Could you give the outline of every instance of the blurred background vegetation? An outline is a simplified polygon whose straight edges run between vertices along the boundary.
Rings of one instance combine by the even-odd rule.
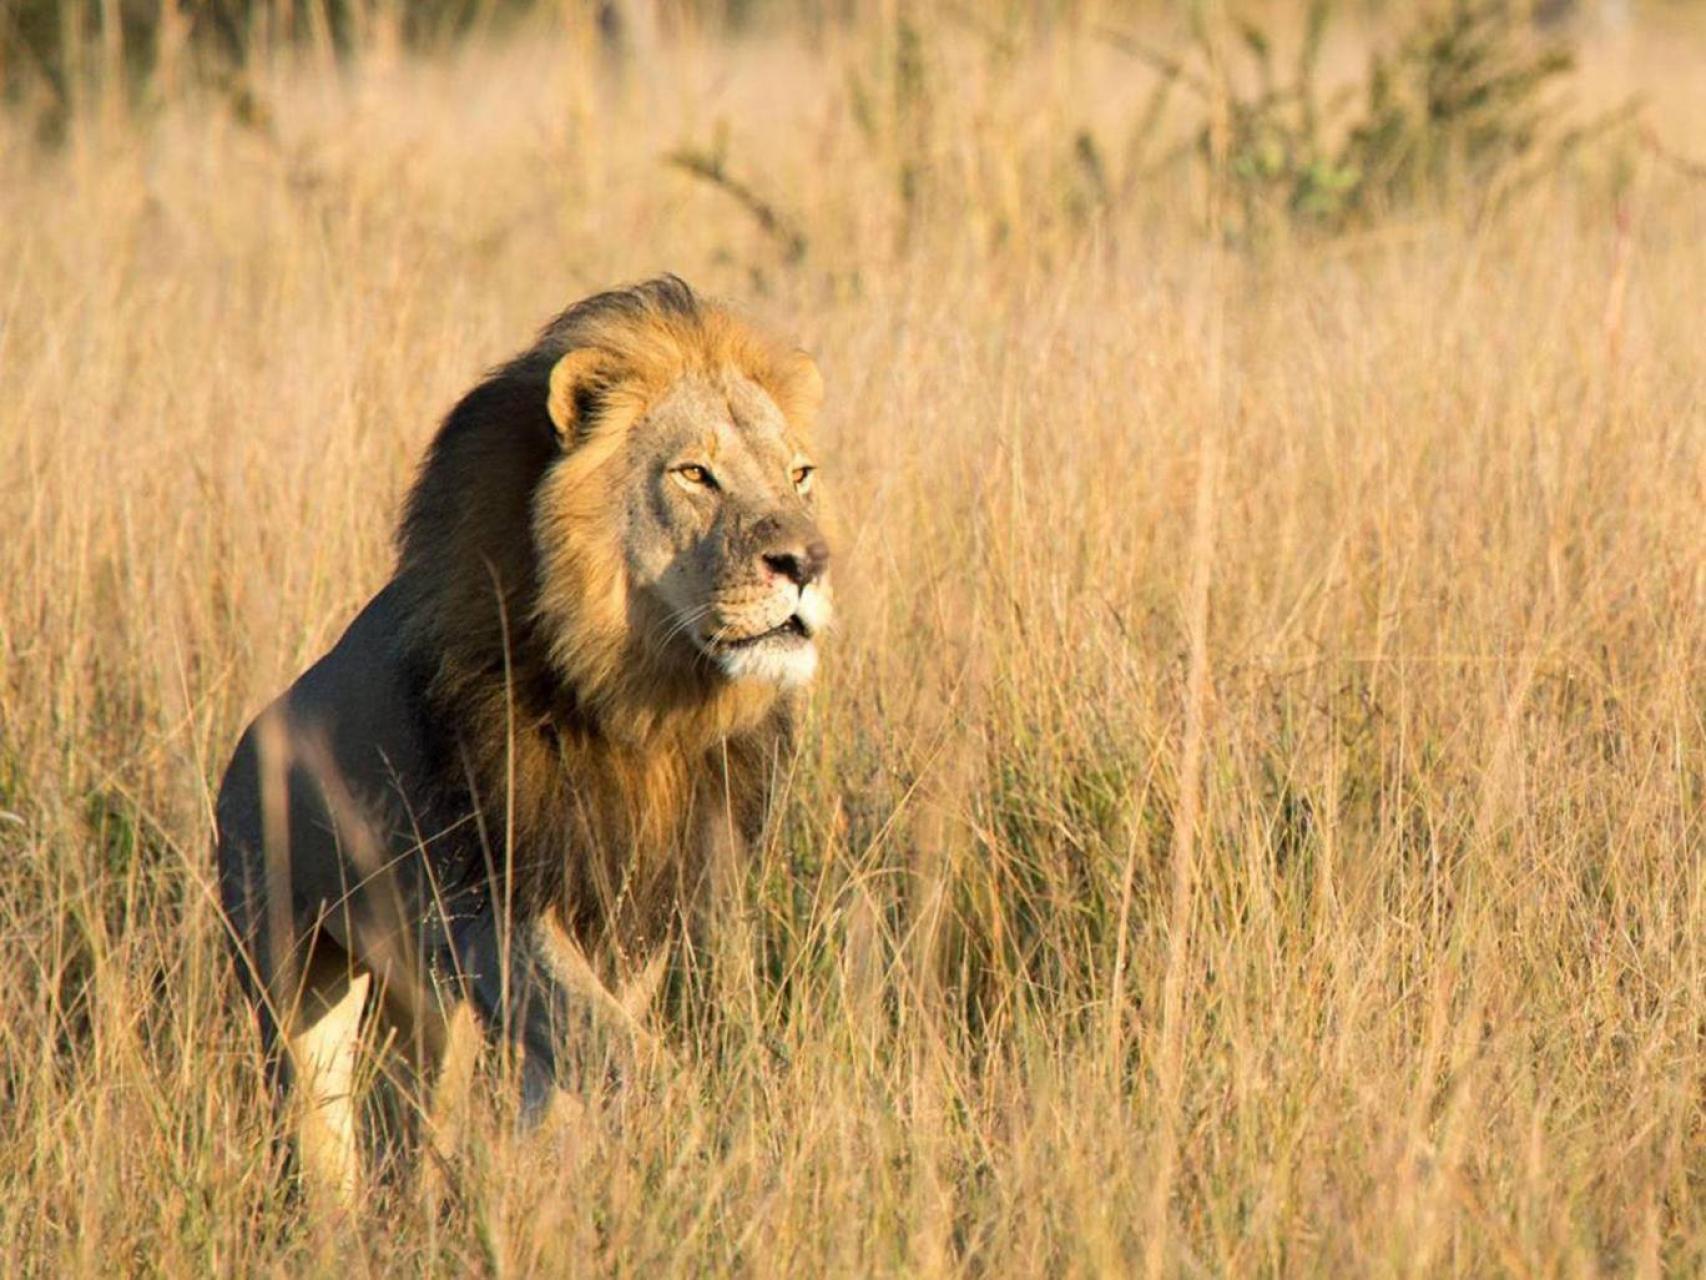
[[[613,46],[662,31],[692,29],[727,33],[791,27],[814,29],[903,14],[914,7],[887,0],[3,0],[0,4],[0,79],[13,94],[31,80],[69,98],[71,79],[116,56],[130,79],[143,79],[185,54],[228,67],[281,42],[324,42],[344,50],[380,32],[419,48],[440,45],[469,33],[541,14],[592,17]],[[1027,27],[1108,22],[1169,12],[1184,14],[1202,11],[1201,0],[975,0],[950,6],[967,24],[1012,37]],[[1507,0],[1489,7],[1554,30],[1587,13],[1613,24],[1629,21],[1629,0]],[[1292,9],[1327,10],[1333,6],[1312,0],[1268,0],[1244,7],[1268,18]],[[1344,0],[1338,7],[1363,14],[1402,15],[1415,6],[1383,0]]]
[[[1574,69],[1572,42],[1582,31],[1614,32],[1639,18],[1631,0],[1450,0],[1413,6],[1382,0],[1277,0],[1232,7],[1195,0],[1000,0],[915,6],[885,0],[173,0],[0,0],[0,93],[48,145],[62,139],[72,118],[95,102],[122,100],[129,114],[166,99],[188,80],[218,87],[239,120],[264,127],[267,105],[246,71],[283,52],[321,58],[329,68],[371,51],[446,51],[472,40],[551,29],[581,31],[606,71],[643,61],[662,40],[789,36],[821,41],[831,30],[883,31],[877,67],[850,72],[846,91],[866,133],[894,150],[898,200],[911,217],[925,186],[935,46],[946,38],[983,44],[991,62],[1012,62],[1024,49],[1068,31],[1123,51],[1149,87],[1143,105],[1118,137],[1086,126],[1062,141],[1061,192],[1081,222],[1103,214],[1147,180],[1172,178],[1182,166],[1196,166],[1221,196],[1214,221],[1233,235],[1255,242],[1278,226],[1330,231],[1366,223],[1394,209],[1476,193],[1476,203],[1500,203],[1582,148],[1639,120],[1638,98],[1583,118],[1570,113],[1566,86]],[[723,137],[682,145],[667,161],[729,192],[794,261],[809,247],[786,210],[738,172]],[[1357,74],[1328,83],[1321,56],[1334,25],[1355,27],[1371,50]],[[1648,137],[1649,148],[1687,166]]]

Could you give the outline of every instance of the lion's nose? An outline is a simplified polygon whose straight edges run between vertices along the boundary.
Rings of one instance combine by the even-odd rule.
[[[762,553],[761,558],[766,567],[773,573],[784,577],[802,588],[821,577],[829,563],[829,548],[822,539],[812,539],[796,545],[775,548]]]

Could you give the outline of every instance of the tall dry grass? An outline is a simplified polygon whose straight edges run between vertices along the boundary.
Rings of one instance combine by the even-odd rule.
[[[652,68],[602,69],[585,34],[558,28],[421,60],[370,50],[338,69],[269,61],[243,99],[189,84],[141,106],[93,103],[54,151],[0,120],[0,1025],[0,1258],[30,1273],[444,1272],[1695,1274],[1706,1256],[1706,188],[1639,151],[1559,172],[1487,218],[1462,203],[1331,240],[1235,248],[1204,232],[1216,203],[1189,166],[1159,171],[1103,205],[1086,195],[1073,138],[1122,139],[1149,95],[1145,72],[1084,30],[1060,27],[1016,49],[944,18],[898,58],[893,23],[803,37],[672,43]],[[671,1019],[677,1069],[590,1099],[583,1118],[527,1140],[488,1120],[443,1167],[444,1202],[405,1181],[355,1221],[307,1213],[283,1184],[248,1021],[234,1000],[210,885],[210,793],[242,722],[323,650],[390,569],[389,531],[412,465],[451,399],[564,303],[598,286],[669,268],[800,333],[829,375],[822,461],[840,508],[838,634],[777,831]],[[1587,48],[1584,102],[1645,85],[1652,129],[1684,147],[1706,107],[1701,33],[1669,28]],[[786,216],[803,252],[664,156],[718,148],[726,168]]]

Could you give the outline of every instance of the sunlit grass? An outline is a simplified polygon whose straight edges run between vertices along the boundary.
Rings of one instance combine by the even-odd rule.
[[[1086,28],[1012,50],[945,19],[902,58],[891,27],[666,46],[660,67],[613,73],[572,29],[417,59],[358,54],[335,74],[282,59],[257,69],[254,110],[211,88],[86,114],[55,150],[0,125],[0,1256],[42,1273],[460,1270],[974,1273],[1696,1273],[1706,1251],[1706,187],[1634,146],[1565,168],[1496,214],[1422,211],[1335,238],[1244,245],[1208,234],[1217,199],[1187,162],[1093,208],[1076,185],[1075,137],[1122,138],[1153,82]],[[390,529],[413,464],[451,399],[565,303],[597,287],[669,269],[802,335],[829,379],[822,471],[837,506],[839,628],[777,829],[667,1027],[680,1063],[530,1140],[490,1118],[433,1179],[390,1186],[385,1211],[347,1222],[307,1214],[280,1182],[273,1124],[210,894],[210,793],[243,721],[321,652],[391,570]],[[1696,32],[1588,46],[1581,92],[1605,104],[1644,83],[1651,128],[1685,149],[1706,103]],[[785,215],[802,249],[667,156],[721,147],[726,170]]]

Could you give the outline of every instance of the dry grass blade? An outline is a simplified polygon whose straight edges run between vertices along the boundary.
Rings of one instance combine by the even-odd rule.
[[[796,263],[805,256],[808,245],[807,237],[769,201],[762,197],[748,184],[730,174],[721,153],[681,147],[665,156],[667,163],[707,182],[735,199],[754,219],[765,234],[776,242],[787,262]]]
[[[1700,364],[1706,197],[1686,144],[1706,114],[1706,17],[1653,4],[1612,37],[1585,23],[1570,118],[1590,122],[1642,92],[1641,119],[1551,162],[1562,131],[1481,176],[1444,164],[1426,199],[1338,223],[1280,215],[1266,237],[1237,238],[1240,194],[1204,166],[1277,156],[1310,129],[1338,157],[1335,85],[1360,85],[1392,34],[1263,8],[1265,55],[1284,100],[1259,121],[1222,102],[1206,153],[1203,103],[1230,85],[1258,104],[1260,70],[1226,24],[1211,71],[1151,54],[1185,38],[1168,9],[1100,8],[1135,44],[1119,50],[1071,5],[1004,6],[998,27],[968,31],[970,7],[750,4],[746,29],[662,23],[652,52],[612,68],[591,18],[564,10],[436,52],[330,34],[335,74],[302,49],[257,39],[237,96],[186,51],[175,86],[87,100],[44,145],[25,88],[0,115],[0,1226],[0,1257],[23,1274],[359,1274],[1692,1275],[1706,1272],[1706,407]],[[392,526],[413,466],[452,401],[573,297],[667,268],[802,337],[828,384],[816,458],[836,519],[837,624],[771,829],[713,930],[665,974],[644,1030],[668,1051],[529,1139],[507,1122],[502,1071],[470,1064],[467,1104],[436,1139],[429,1173],[382,1180],[367,1213],[316,1215],[293,1186],[210,886],[210,791],[242,724],[325,648],[392,570]],[[693,149],[717,120],[740,147]]]

